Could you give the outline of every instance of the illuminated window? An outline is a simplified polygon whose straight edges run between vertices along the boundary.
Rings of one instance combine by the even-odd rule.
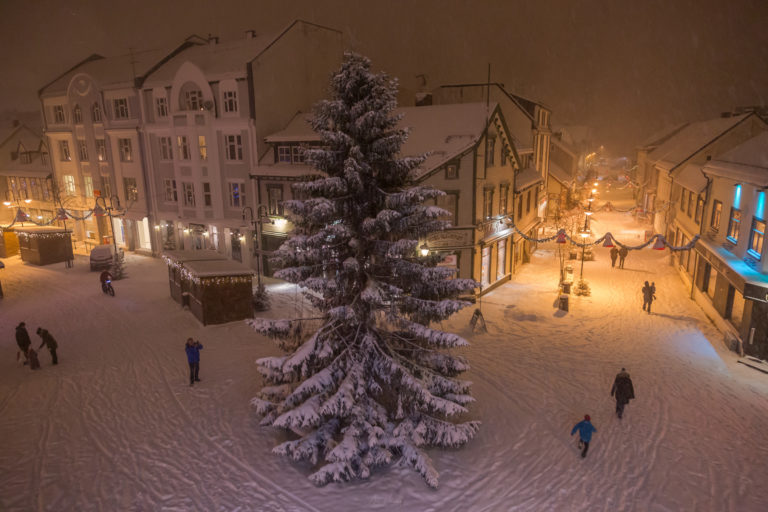
[[[229,182],[229,206],[235,208],[240,208],[245,206],[245,190],[243,182]]]
[[[714,230],[718,230],[720,225],[721,218],[722,212],[722,202],[714,199],[712,214],[710,223],[710,227],[714,229]]]
[[[84,183],[84,190],[85,196],[89,197],[93,197],[94,195],[93,180],[91,176],[85,176],[83,177]]]
[[[200,160],[205,161],[207,160],[207,149],[206,140],[205,136],[201,135],[199,136],[198,137],[198,143]]]
[[[64,175],[63,177],[65,194],[69,196],[74,196],[76,191],[75,186],[74,175]]]
[[[485,188],[483,196],[483,218],[486,219],[490,218],[493,214],[493,194],[494,190],[491,188]]]
[[[733,242],[738,242],[740,226],[741,222],[741,210],[735,208],[731,208],[731,212],[728,230],[727,238]]]
[[[508,199],[509,185],[504,184],[500,186],[499,207],[499,211],[500,215],[507,215],[508,211],[507,203]]]
[[[749,253],[759,260],[761,257],[763,246],[766,225],[765,221],[757,218],[753,218],[751,231],[751,235]]]
[[[283,216],[283,189],[282,185],[267,185],[268,207],[268,214],[272,215]]]
[[[445,174],[445,178],[448,179],[458,179],[458,165],[456,164],[448,164],[446,167]]]
[[[138,195],[137,180],[134,178],[127,177],[123,178],[124,186],[124,190],[125,196],[127,201],[138,201]]]

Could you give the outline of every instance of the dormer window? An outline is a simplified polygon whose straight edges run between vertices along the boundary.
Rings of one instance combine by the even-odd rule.
[[[224,91],[223,96],[224,113],[238,113],[238,106],[237,95],[236,91]]]
[[[277,159],[279,163],[291,163],[291,146],[278,146],[277,150]]]
[[[184,92],[184,101],[186,110],[201,110],[203,107],[203,98],[201,90],[189,90]]]

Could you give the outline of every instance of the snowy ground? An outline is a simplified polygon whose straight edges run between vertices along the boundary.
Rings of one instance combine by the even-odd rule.
[[[259,387],[253,360],[278,351],[241,322],[204,327],[170,299],[163,260],[129,255],[128,279],[117,282],[115,299],[102,294],[82,255],[71,270],[59,264],[39,268],[8,257],[0,274],[5,294],[0,309],[0,511],[384,511],[765,511],[768,506],[768,376],[740,365],[722,343],[722,336],[688,297],[688,292],[669,264],[668,251],[632,251],[623,270],[611,269],[606,249],[596,248],[596,260],[584,264],[584,276],[593,290],[590,297],[571,297],[569,313],[556,309],[558,268],[553,245],[542,247],[513,281],[483,298],[481,305],[490,332],[474,336],[467,327],[472,307],[445,323],[443,328],[464,334],[473,344],[465,352],[473,367],[466,377],[474,382],[471,416],[483,422],[479,435],[463,449],[431,452],[441,477],[438,490],[430,490],[413,471],[397,468],[379,471],[370,481],[316,488],[305,478],[309,469],[269,453],[277,433],[260,427],[248,403]],[[34,372],[16,362],[15,325],[24,319],[36,344],[36,326],[48,328],[59,342],[59,366],[51,366],[48,352],[40,350],[42,370]],[[642,228],[629,215],[600,212],[592,225],[597,231],[610,230],[623,242],[641,241]],[[614,375],[624,365],[632,375],[637,397],[618,421],[609,392]],[[188,335],[202,340],[201,384],[189,388],[183,343]],[[586,460],[581,459],[569,430],[587,412],[597,429]],[[290,315],[302,306],[291,287],[273,284],[273,316]],[[658,299],[651,316],[642,311],[640,289],[644,280],[655,281]]]

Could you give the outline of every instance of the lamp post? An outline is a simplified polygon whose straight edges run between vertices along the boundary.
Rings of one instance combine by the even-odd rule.
[[[93,211],[95,216],[103,217],[105,214],[105,210],[109,218],[109,222],[111,231],[115,257],[117,260],[118,254],[114,229],[112,211],[120,208],[119,198],[113,195],[109,197],[109,205],[107,205],[107,201],[105,197],[101,196],[96,197],[96,203]],[[113,198],[117,200],[117,207],[114,206]],[[98,204],[100,199],[104,205],[103,207]]]
[[[252,223],[254,229],[257,243],[257,286],[260,293],[262,290],[262,284],[261,280],[262,270],[262,245],[261,240],[262,222],[266,219],[269,223],[274,223],[274,221],[268,217],[268,208],[264,205],[257,205],[256,209],[256,213],[254,216],[254,210],[249,206],[244,207],[242,213],[243,221]]]

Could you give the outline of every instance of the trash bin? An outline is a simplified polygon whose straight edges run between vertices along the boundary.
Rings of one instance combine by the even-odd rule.
[[[559,303],[559,309],[564,311],[568,311],[568,302],[569,296],[565,294],[561,294],[560,296]]]
[[[563,294],[569,294],[571,293],[570,288],[571,290],[571,282],[563,282],[562,284],[562,288]]]

